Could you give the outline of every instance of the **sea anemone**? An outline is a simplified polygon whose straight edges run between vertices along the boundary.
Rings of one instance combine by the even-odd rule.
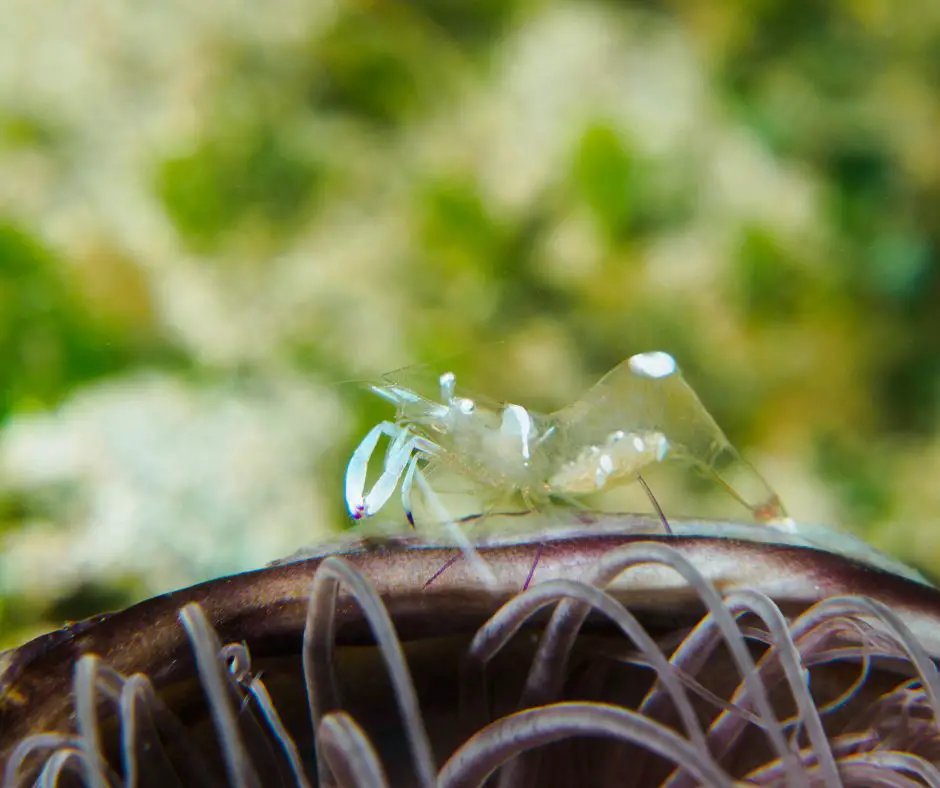
[[[599,515],[551,531],[518,529],[477,546],[499,582],[487,587],[453,548],[416,537],[342,545],[265,568],[205,583],[53,632],[0,657],[0,755],[4,788],[24,785],[153,786],[461,786],[600,786],[787,785],[940,786],[940,680],[934,660],[940,655],[940,592],[913,574],[845,540],[839,550],[764,526],[676,520],[667,535],[648,517]]]

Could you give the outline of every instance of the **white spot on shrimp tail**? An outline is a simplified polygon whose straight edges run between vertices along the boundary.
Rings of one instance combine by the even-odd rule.
[[[677,363],[671,355],[663,351],[654,351],[633,355],[629,360],[629,366],[632,372],[639,376],[656,379],[668,377],[676,373],[678,369]]]

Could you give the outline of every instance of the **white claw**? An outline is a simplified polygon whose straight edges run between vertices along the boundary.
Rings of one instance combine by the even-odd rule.
[[[378,424],[369,431],[354,451],[347,466],[345,481],[345,498],[350,516],[354,519],[359,519],[365,515],[365,506],[364,491],[369,461],[381,436],[386,435],[391,436],[395,435],[398,428],[391,422],[386,421]]]
[[[412,433],[405,427],[385,420],[372,428],[354,451],[347,467],[345,486],[346,504],[351,517],[356,520],[372,516],[384,506],[405,474],[402,491],[406,512],[411,520],[410,491],[415,467],[419,459],[426,459],[436,452],[434,443]],[[364,492],[369,462],[382,435],[391,439],[386,453],[384,470],[369,492]]]
[[[385,469],[371,490],[364,498],[362,516],[368,517],[374,515],[388,501],[398,484],[415,448],[416,438],[402,428],[402,432],[395,438],[386,461]]]

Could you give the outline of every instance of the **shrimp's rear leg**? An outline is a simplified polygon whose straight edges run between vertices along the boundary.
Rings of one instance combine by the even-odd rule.
[[[531,566],[528,573],[525,581],[522,587],[522,592],[528,590],[544,550],[545,544],[541,540],[537,545],[536,552]]]
[[[661,506],[642,474],[638,472],[636,475],[638,480],[655,509],[663,525],[666,534],[672,536],[673,532],[671,527]]]
[[[547,521],[550,529],[554,524],[555,514],[557,510],[553,499],[557,499],[566,505],[561,510],[567,513],[573,512],[577,515],[590,511],[583,502],[573,496],[553,491],[551,499],[541,507],[536,507],[527,494],[523,496],[525,504],[529,511],[540,511]],[[530,587],[546,545],[544,541],[537,543],[535,555],[523,585],[522,592]]]
[[[452,566],[458,561],[462,554],[463,553],[458,552],[450,558],[432,575],[427,579],[423,585],[423,588],[427,589],[432,584]]]
[[[541,558],[545,546],[543,541],[539,541],[537,545],[536,553],[526,578],[522,587],[523,592],[528,589],[534,576],[537,567]],[[523,491],[522,496],[525,509],[530,512],[536,511],[536,507],[530,496],[527,492]]]

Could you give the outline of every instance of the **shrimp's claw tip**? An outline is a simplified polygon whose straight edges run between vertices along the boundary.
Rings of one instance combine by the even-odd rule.
[[[362,518],[366,516],[366,509],[365,505],[360,503],[350,508],[349,513],[352,520],[357,521],[361,520]]]
[[[415,528],[415,523],[413,513],[409,510],[405,510],[405,514],[409,524],[413,528]]]

